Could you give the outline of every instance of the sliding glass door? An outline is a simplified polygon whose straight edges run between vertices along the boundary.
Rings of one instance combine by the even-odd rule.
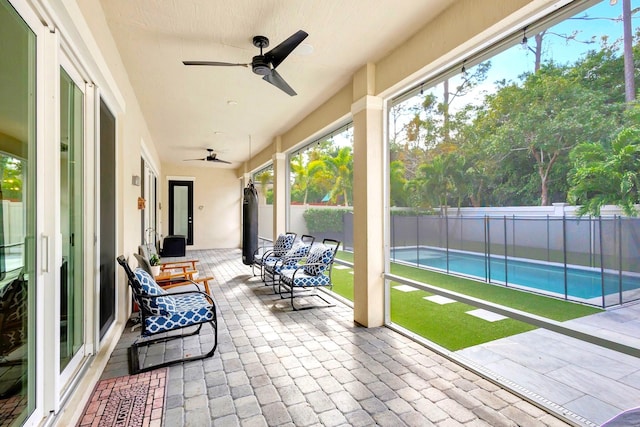
[[[35,236],[36,232],[36,117],[35,113],[36,71],[36,36],[29,27],[6,0],[0,0],[0,42],[2,46],[0,58],[0,425],[21,425],[36,408],[36,336],[35,332],[36,312]]]
[[[62,246],[60,274],[60,366],[61,373],[77,354],[79,359],[83,356],[84,332],[84,314],[83,223],[83,131],[83,93],[65,70],[61,68],[60,73],[60,201],[60,228],[62,236]]]

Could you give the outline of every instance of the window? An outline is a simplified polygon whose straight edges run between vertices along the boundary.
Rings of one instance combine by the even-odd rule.
[[[520,28],[500,43],[475,56],[460,60],[441,76],[419,83],[393,101],[388,113],[389,144],[390,256],[393,269],[410,277],[416,271],[404,269],[409,266],[466,276],[480,280],[603,307],[637,299],[640,240],[634,238],[640,225],[637,218],[620,218],[621,209],[604,218],[581,218],[577,204],[589,203],[589,193],[613,204],[630,200],[602,190],[594,178],[589,189],[575,186],[590,175],[580,154],[596,146],[603,157],[610,155],[621,131],[637,126],[638,109],[625,95],[629,87],[637,87],[640,71],[635,67],[635,77],[625,79],[624,64],[640,54],[638,20],[623,14],[622,3],[605,1],[597,3],[575,2],[554,15]],[[402,307],[418,307],[423,302],[409,305],[404,294],[391,290],[391,321],[405,319]],[[633,23],[632,35],[623,35],[623,21]],[[637,190],[630,190],[638,204]]]
[[[274,171],[272,163],[252,174],[252,180],[258,193],[258,237],[266,240],[273,240],[273,175]]]
[[[302,147],[289,155],[289,230],[295,232],[300,236],[306,234],[314,236],[317,243],[328,237],[340,241],[340,252],[336,258],[351,261],[352,256],[353,248],[353,125],[348,123]],[[334,271],[332,275],[334,286],[333,291],[348,299],[353,300],[353,275],[344,270]]]

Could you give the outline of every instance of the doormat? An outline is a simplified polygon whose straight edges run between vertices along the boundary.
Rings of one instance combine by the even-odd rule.
[[[148,426],[153,422],[161,424],[164,408],[167,368],[156,370],[135,375],[112,378],[100,381],[96,386],[77,426],[95,426],[106,427],[125,426],[129,427]]]

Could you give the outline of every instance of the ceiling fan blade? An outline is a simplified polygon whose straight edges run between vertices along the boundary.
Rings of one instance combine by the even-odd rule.
[[[182,161],[204,161],[207,159],[205,158],[201,158],[197,159],[185,159]]]
[[[294,89],[290,86],[288,84],[279,74],[275,69],[272,69],[270,74],[265,75],[262,79],[268,82],[280,89],[291,96],[297,95]]]
[[[212,160],[214,162],[218,162],[227,164],[231,164],[231,162],[219,159],[217,157]]]
[[[273,68],[276,68],[308,35],[309,34],[304,31],[300,30],[265,54],[265,56],[271,63]]]
[[[251,64],[237,63],[218,62],[214,61],[183,61],[183,64],[189,66],[193,65],[200,66],[226,66],[230,67],[235,66],[240,66],[247,67]]]

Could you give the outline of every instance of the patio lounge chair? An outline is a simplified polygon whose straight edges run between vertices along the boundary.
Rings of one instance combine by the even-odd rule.
[[[117,260],[125,272],[134,297],[140,308],[141,318],[141,337],[145,338],[161,334],[159,337],[137,341],[129,348],[130,366],[130,373],[135,374],[187,361],[203,359],[213,355],[217,346],[217,320],[215,303],[211,296],[203,292],[196,291],[178,292],[170,295],[156,284],[151,276],[139,267],[133,273],[124,256],[120,255]],[[145,349],[154,344],[175,340],[200,334],[203,324],[209,324],[213,330],[213,345],[211,349],[198,355],[171,359],[141,367],[139,359],[141,349]],[[168,332],[187,328],[195,330],[178,334]]]
[[[268,259],[264,263],[264,276],[263,280],[267,286],[273,285],[275,293],[276,291],[275,286],[278,280],[280,274],[283,269],[292,269],[297,267],[299,263],[306,258],[315,240],[315,237],[308,235],[302,235],[299,241],[296,241],[289,251],[283,256],[279,258]]]
[[[166,290],[177,288],[184,285],[195,285],[194,290],[206,292],[207,294],[211,295],[209,284],[209,280],[213,280],[213,277],[193,278],[197,271],[191,270],[184,270],[180,269],[174,270],[166,270],[161,274],[162,278],[154,277],[152,271],[151,266],[148,259],[139,254],[133,254],[138,263],[138,267],[144,270],[152,277],[153,277],[157,284]]]
[[[264,281],[264,263],[270,260],[276,260],[283,256],[290,250],[294,243],[298,233],[287,232],[283,234],[280,234],[273,245],[259,248],[254,252],[254,261],[252,265],[252,271],[255,277],[255,272],[254,267],[258,267],[260,270],[260,276]]]
[[[331,274],[334,261],[340,242],[333,239],[324,239],[322,244],[316,244],[311,249],[305,263],[293,269],[284,269],[280,272],[279,291],[281,298],[286,298],[284,295],[289,293],[291,302],[292,309],[296,310],[323,307],[330,307],[334,306],[318,292],[318,288],[323,287],[332,288]],[[327,304],[323,306],[309,305],[297,308],[294,302],[294,298],[302,296],[314,296],[319,298]]]
[[[196,264],[199,261],[196,259],[189,259],[187,260],[182,260],[166,262],[162,262],[160,266],[161,271],[170,270],[181,271],[185,273],[188,272],[197,273],[197,269]],[[146,259],[150,260],[152,255],[158,255],[156,250],[153,245],[140,245],[138,248],[138,253]]]

